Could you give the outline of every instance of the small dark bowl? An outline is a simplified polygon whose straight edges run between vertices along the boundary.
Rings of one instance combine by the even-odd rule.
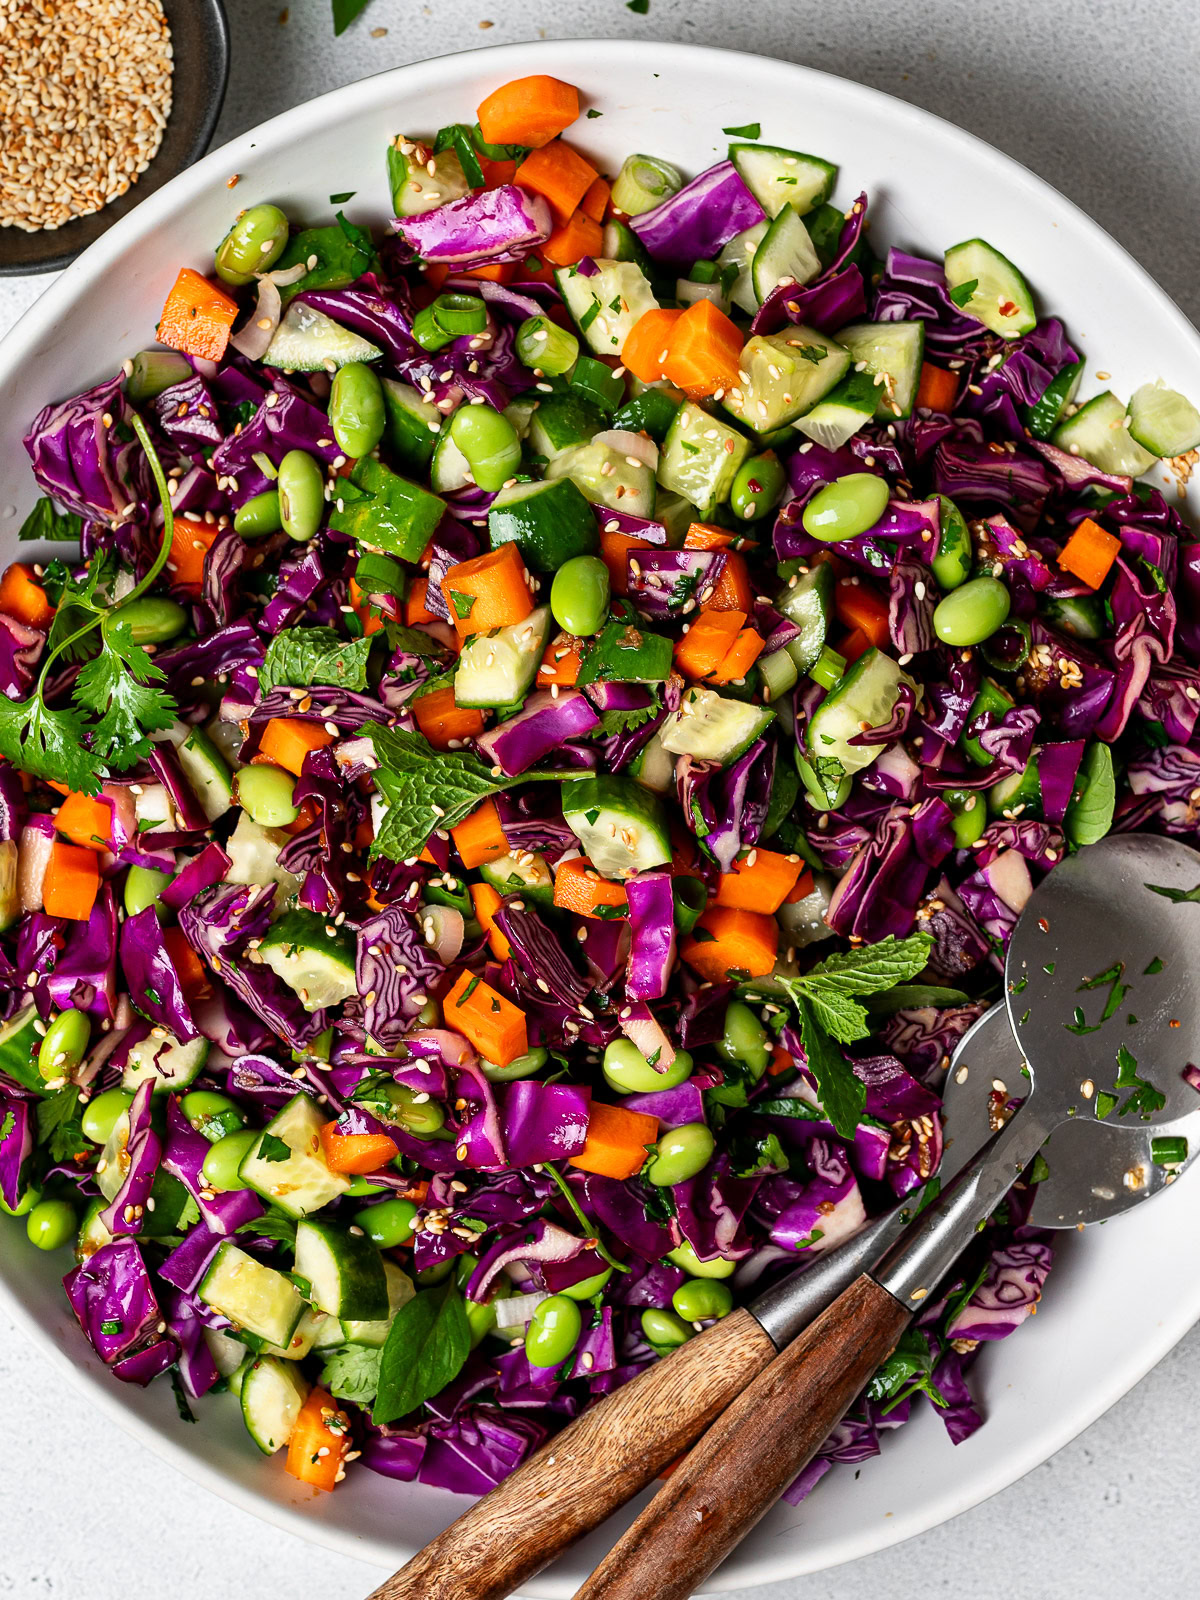
[[[221,110],[229,69],[229,28],[222,0],[163,0],[163,8],[171,30],[174,51],[173,106],[159,149],[152,162],[127,192],[97,212],[71,221],[56,229],[29,233],[11,227],[0,229],[0,276],[24,275],[61,270],[143,199],[205,154]]]

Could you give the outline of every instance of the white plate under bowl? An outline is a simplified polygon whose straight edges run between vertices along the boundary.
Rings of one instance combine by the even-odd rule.
[[[573,81],[602,117],[580,122],[570,136],[612,172],[629,151],[652,151],[694,174],[724,154],[723,127],[761,122],[764,139],[822,155],[842,164],[836,200],[846,206],[862,188],[871,196],[872,244],[896,243],[934,255],[958,240],[982,235],[1021,265],[1046,309],[1061,313],[1089,363],[1088,394],[1100,367],[1122,395],[1153,377],[1200,397],[1200,338],[1171,301],[1112,239],[1048,186],[974,137],[882,93],[787,63],[692,46],[590,40],[505,46],[411,65],[341,89],[275,119],[206,158],[142,203],[73,264],[0,346],[0,534],[12,559],[17,521],[36,495],[20,436],[37,409],[112,373],[126,355],[153,341],[154,322],[180,264],[204,267],[238,207],[271,198],[299,220],[326,220],[330,194],[354,188],[350,218],[381,221],[387,209],[383,154],[387,138],[469,119],[486,92],[514,76],[540,71]],[[883,1455],[855,1472],[838,1469],[801,1508],[776,1507],[711,1583],[725,1591],[821,1570],[917,1534],[980,1502],[1046,1459],[1126,1392],[1200,1317],[1194,1241],[1200,1232],[1200,1184],[1186,1179],[1158,1201],[1083,1237],[1066,1236],[1039,1315],[1015,1336],[984,1353],[972,1379],[990,1420],[972,1439],[955,1449],[929,1410],[886,1440]],[[395,1567],[466,1506],[463,1499],[359,1470],[332,1496],[307,1490],[253,1450],[227,1396],[200,1403],[201,1426],[181,1426],[167,1384],[144,1391],[111,1380],[85,1346],[58,1283],[65,1261],[27,1247],[20,1227],[0,1232],[0,1302],[111,1418],[212,1491],[305,1538],[381,1566]],[[568,1597],[619,1530],[616,1521],[525,1588],[529,1596]]]

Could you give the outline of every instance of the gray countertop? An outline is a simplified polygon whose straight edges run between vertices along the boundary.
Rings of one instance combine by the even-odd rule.
[[[1179,0],[1160,0],[1152,15],[1115,0],[1078,0],[1070,9],[1038,0],[975,7],[960,0],[867,0],[834,8],[805,0],[653,0],[645,17],[609,0],[376,0],[343,37],[333,39],[326,0],[293,0],[288,16],[277,0],[230,0],[234,70],[216,142],[316,94],[381,69],[457,49],[552,36],[625,37],[711,43],[793,60],[864,82],[938,113],[1014,155],[1079,203],[1131,250],[1194,320],[1200,320],[1200,284],[1194,266],[1200,179],[1193,65],[1200,55],[1200,9]],[[0,1501],[0,1596],[111,1600],[168,1592],[190,1600],[292,1600],[301,1591],[336,1600],[359,1600],[378,1582],[378,1571],[306,1546],[197,1489],[101,1418],[0,1315],[0,1391],[6,1398],[6,1467]],[[1130,1590],[1185,1590],[1200,1578],[1191,1424],[1200,1412],[1200,1332],[1195,1331],[1135,1389],[1074,1443],[1003,1494],[922,1538],[823,1575],[746,1592],[747,1600],[850,1600],[944,1592],[962,1600],[993,1600],[1016,1585],[1040,1595],[1114,1597]],[[5,331],[51,279],[0,279],[0,332]]]

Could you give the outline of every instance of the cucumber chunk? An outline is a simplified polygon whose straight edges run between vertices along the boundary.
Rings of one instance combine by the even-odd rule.
[[[283,897],[289,897],[299,892],[300,878],[278,864],[278,855],[289,836],[280,829],[265,827],[255,822],[243,810],[237,824],[225,847],[232,861],[224,881],[231,883],[262,885],[277,883],[283,891]]]
[[[1128,408],[1129,422],[1128,430],[1132,439],[1156,456],[1170,459],[1184,454],[1200,446],[1200,412],[1185,396],[1168,388],[1160,381],[1141,386],[1133,395]]]
[[[454,696],[457,706],[480,708],[510,706],[522,700],[533,686],[549,634],[551,618],[549,606],[540,606],[519,622],[493,631],[474,635],[462,650],[454,680]]]
[[[311,1301],[320,1310],[332,1316],[374,1321],[385,1318],[388,1310],[388,1298],[383,1259],[377,1247],[361,1232],[353,1233],[332,1223],[307,1218],[297,1225],[294,1270],[312,1285]]]
[[[545,857],[537,853],[532,856],[509,854],[483,864],[480,869],[482,878],[502,895],[517,894],[538,904],[549,905],[553,903],[553,880]]]
[[[1034,438],[1048,441],[1064,415],[1067,406],[1075,400],[1085,363],[1080,360],[1065,367],[1053,378],[1037,401],[1023,409],[1025,422]]]
[[[657,798],[631,779],[622,776],[606,775],[564,785],[563,813],[565,821],[579,839],[582,850],[602,878],[625,879],[641,871],[670,862],[671,854],[666,814]]]
[[[883,744],[857,745],[849,742],[865,729],[885,726],[891,717],[902,683],[913,683],[891,658],[873,647],[862,656],[830,692],[809,720],[805,741],[810,764],[830,799],[840,791],[846,777],[869,766],[883,752]]]
[[[596,518],[585,496],[571,478],[517,484],[496,494],[488,514],[488,533],[492,548],[515,541],[527,566],[537,572],[553,572],[577,555],[595,553],[600,541]]]
[[[768,231],[769,223],[764,220],[736,235],[722,249],[717,258],[717,265],[722,269],[721,282],[725,281],[728,269],[735,269],[727,290],[729,301],[752,317],[759,306],[753,279],[753,261],[758,248]]]
[[[965,297],[954,297],[964,315],[974,318],[997,334],[1011,338],[1033,331],[1037,320],[1032,293],[1023,275],[1012,262],[984,240],[976,238],[957,244],[946,251],[944,261],[946,281],[951,291],[960,290]]]
[[[445,418],[433,402],[425,400],[416,388],[399,380],[385,377],[381,379],[385,410],[385,439],[396,464],[406,473],[419,473],[427,470]]]
[[[750,441],[742,434],[689,401],[679,408],[662,444],[657,472],[657,481],[661,488],[680,496],[697,510],[702,518],[710,515],[717,505],[728,498],[737,471],[750,452]]]
[[[446,429],[441,433],[436,442],[430,464],[430,483],[436,494],[445,494],[465,487],[470,481],[470,466],[464,454]]]
[[[271,1455],[287,1444],[311,1387],[295,1364],[270,1355],[257,1357],[248,1367],[242,1379],[240,1397],[243,1421],[252,1439],[264,1454]]]
[[[146,1080],[153,1082],[153,1094],[177,1091],[191,1084],[203,1069],[209,1052],[209,1041],[201,1037],[183,1044],[169,1033],[163,1038],[156,1038],[153,1033],[144,1040],[130,1048],[122,1073],[121,1088],[134,1092]]]
[[[846,326],[838,331],[838,340],[850,353],[855,364],[865,363],[866,374],[880,381],[875,385],[875,415],[886,420],[910,416],[914,404],[920,380],[924,343],[924,323],[919,320],[880,323],[863,323]]]
[[[421,215],[465,196],[471,191],[457,151],[450,148],[438,152],[430,158],[434,170],[430,173],[428,163],[420,160],[418,155],[428,147],[418,145],[411,156],[405,156],[398,141],[388,148],[388,162],[393,208],[397,216],[408,217]],[[413,141],[403,140],[411,149]]]
[[[800,672],[807,672],[819,657],[825,644],[834,614],[835,573],[831,564],[823,562],[796,577],[777,602],[779,611],[800,629],[799,636],[785,647]]]
[[[656,730],[631,763],[628,770],[631,776],[648,789],[659,794],[669,794],[674,785],[675,758],[662,744],[660,731]]]
[[[282,318],[262,359],[264,366],[296,371],[334,370],[353,362],[370,362],[380,358],[382,350],[358,334],[348,330],[308,304],[293,300]]]
[[[793,150],[756,144],[730,144],[728,155],[742,179],[769,217],[775,218],[786,206],[802,216],[827,201],[835,183],[838,169],[835,165],[819,158]]]
[[[754,253],[751,268],[752,281],[756,299],[761,304],[778,287],[786,283],[801,285],[808,283],[820,273],[821,265],[815,249],[804,225],[796,211],[785,204],[771,223]]]
[[[1081,456],[1103,472],[1139,477],[1150,469],[1158,459],[1135,440],[1126,425],[1126,406],[1110,391],[1105,391],[1090,400],[1058,426],[1053,435],[1053,443],[1073,455]]]
[[[31,1003],[0,1025],[0,1072],[27,1088],[42,1091],[45,1083],[38,1069],[36,1059],[45,1033],[38,1030],[39,1015],[35,1004]]]
[[[619,355],[632,328],[646,311],[658,308],[659,303],[647,278],[639,266],[632,261],[620,261],[601,258],[595,261],[597,272],[586,277],[573,266],[557,269],[555,276],[564,301],[578,329],[594,352],[603,355]]]
[[[829,450],[838,450],[875,416],[881,392],[869,371],[858,372],[851,370],[831,391],[808,412],[792,425],[809,439]]]
[[[286,1346],[304,1310],[304,1302],[295,1285],[281,1272],[264,1264],[229,1240],[225,1240],[218,1247],[198,1289],[200,1299],[244,1330],[272,1344]]]
[[[351,1181],[345,1174],[332,1172],[324,1160],[320,1136],[321,1125],[329,1119],[311,1098],[301,1092],[279,1110],[239,1167],[239,1177],[262,1197],[296,1219],[317,1211],[350,1188]],[[276,1344],[286,1344],[291,1328],[283,1338],[267,1335]],[[285,1145],[290,1153],[281,1157],[280,1144]]]
[[[609,442],[604,433],[587,443],[562,452],[546,467],[546,481],[570,478],[590,503],[648,518],[653,515],[656,485],[654,468]]]
[[[724,697],[709,689],[692,688],[683,697],[679,710],[665,720],[658,732],[663,749],[673,755],[689,755],[696,759],[715,760],[726,766],[743,753],[773,720],[774,712],[768,708],[747,702]]]
[[[851,354],[840,342],[805,325],[796,325],[771,335],[754,335],[743,348],[740,360],[739,387],[730,390],[723,399],[724,408],[745,425],[761,434],[795,421],[829,393],[851,367]]]
[[[563,452],[589,442],[605,425],[603,415],[595,404],[577,392],[565,390],[540,397],[530,421],[528,438],[532,450],[552,461]]]
[[[232,778],[229,766],[211,738],[200,727],[192,727],[177,748],[177,756],[181,767],[207,818],[211,822],[226,813],[232,806]]]
[[[259,945],[259,958],[297,993],[307,1011],[312,1012],[339,1003],[357,992],[355,974],[356,940],[354,934],[329,922],[327,918],[307,909],[288,911],[274,923]]]
[[[415,1296],[415,1287],[410,1277],[391,1261],[384,1259],[383,1266],[386,1280],[387,1314],[381,1319],[343,1319],[340,1324],[342,1335],[346,1343],[379,1348],[385,1343],[391,1323],[399,1309]]]

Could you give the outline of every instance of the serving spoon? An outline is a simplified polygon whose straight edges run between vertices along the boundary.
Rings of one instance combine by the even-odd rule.
[[[1002,1128],[873,1270],[867,1270],[733,1400],[575,1596],[577,1600],[686,1600],[764,1514],[813,1456],[1012,1184],[1050,1139],[1047,1177],[1034,1202],[1033,1221],[1050,1226],[1078,1226],[1112,1217],[1163,1189],[1194,1152],[1177,1147],[1197,1116],[1196,1090],[1184,1074],[1200,1034],[1200,925],[1188,904],[1176,904],[1154,888],[1185,893],[1200,882],[1200,854],[1175,840],[1129,834],[1107,838],[1064,862],[1034,892],[1013,933],[1006,962],[1006,997],[1011,1033],[996,1007],[963,1039],[950,1067],[950,1081],[956,1091],[975,1080],[954,1142],[970,1144],[981,1114]],[[1178,1159],[1164,1166],[1161,1139]]]

